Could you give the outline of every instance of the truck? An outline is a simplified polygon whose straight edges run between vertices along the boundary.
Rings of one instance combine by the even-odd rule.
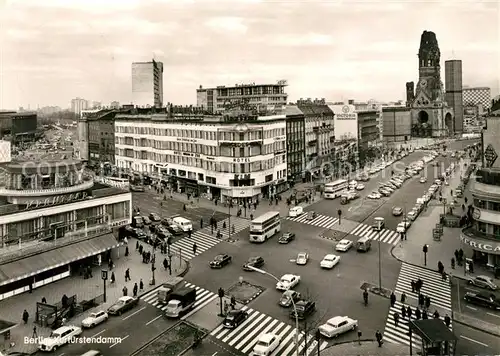
[[[170,299],[165,310],[165,316],[172,318],[177,318],[193,308],[195,304],[196,298],[196,290],[191,287],[183,287],[176,290],[171,294]]]
[[[183,285],[185,280],[181,277],[175,277],[162,284],[158,289],[157,293],[158,303],[161,304],[166,304],[170,301],[172,293],[173,293],[175,289]]]

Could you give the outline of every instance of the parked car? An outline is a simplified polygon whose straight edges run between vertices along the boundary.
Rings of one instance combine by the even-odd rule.
[[[468,284],[487,289],[492,290],[497,290],[498,286],[493,282],[492,278],[489,277],[484,275],[478,275],[468,280]]]
[[[88,317],[82,320],[82,328],[91,328],[103,322],[107,321],[109,317],[107,313],[105,311],[101,310],[96,312],[91,313]]]
[[[249,314],[245,311],[240,309],[238,310],[233,310],[229,311],[223,321],[223,327],[231,329],[233,329],[237,327],[247,319]]]
[[[403,213],[403,208],[399,207],[393,207],[392,212],[393,216],[401,216]]]
[[[254,257],[250,257],[247,262],[243,265],[243,269],[246,271],[254,271],[248,267],[252,267],[259,268],[263,266],[265,262],[263,258],[264,257],[258,256]]]
[[[145,225],[147,225],[151,224],[151,220],[146,216],[142,216],[143,221]]]
[[[159,222],[161,221],[161,217],[156,213],[150,213],[149,215],[149,219],[153,222]]]
[[[483,294],[468,292],[464,295],[464,300],[472,304],[474,304],[483,307],[489,308],[495,310],[500,310],[500,302],[496,300],[496,298],[492,295],[488,296]]]
[[[278,242],[278,243],[283,244],[287,244],[295,239],[295,234],[291,232],[286,232],[281,236],[279,237]]]
[[[129,296],[123,296],[119,298],[118,298],[117,302],[115,302],[112,306],[108,308],[107,313],[110,315],[120,315],[125,312],[137,306],[138,304],[138,298],[136,298]]]
[[[47,337],[41,339],[38,346],[41,351],[49,352],[54,351],[58,348],[68,343],[75,337],[81,335],[83,331],[80,327],[71,325],[72,326],[63,326],[55,330]]]
[[[330,319],[324,324],[318,328],[321,335],[326,336],[324,337],[331,338],[336,337],[340,335],[349,331],[354,330],[358,327],[358,320],[352,319],[346,316],[337,316]]]
[[[289,307],[293,304],[292,301],[295,302],[299,301],[301,299],[301,295],[300,293],[293,290],[286,290],[282,295],[279,301],[279,305],[283,307]]]
[[[220,254],[216,256],[215,257],[209,264],[212,269],[218,268],[217,269],[221,268],[230,263],[231,263],[232,259],[232,257],[227,254]]]

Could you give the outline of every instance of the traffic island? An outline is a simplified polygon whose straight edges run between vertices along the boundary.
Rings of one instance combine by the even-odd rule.
[[[265,288],[257,285],[255,285],[245,281],[242,281],[237,283],[232,286],[226,291],[226,295],[234,297],[238,303],[245,305],[249,303],[256,298],[263,292],[265,291]]]
[[[381,296],[385,298],[390,298],[390,297],[393,291],[383,287],[381,288],[377,285],[368,282],[364,282],[360,287],[361,290],[366,290],[371,293],[377,295]]]
[[[134,352],[131,356],[156,356],[160,355],[165,356],[177,356],[182,354],[192,347],[196,334],[200,337],[206,336],[206,331],[198,328],[191,324],[183,321],[182,321],[177,324],[156,337],[138,350]]]

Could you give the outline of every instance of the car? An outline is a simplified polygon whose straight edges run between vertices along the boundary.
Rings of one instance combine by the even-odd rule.
[[[373,175],[379,172],[378,171],[378,170],[374,168],[373,168],[369,170],[369,174]]]
[[[82,328],[90,328],[94,327],[99,324],[108,320],[109,316],[108,315],[105,311],[101,310],[96,312],[91,313],[88,317],[82,320]]]
[[[154,232],[162,239],[166,239],[171,236],[171,233],[169,232],[167,228],[162,225],[155,225],[155,227]]]
[[[353,242],[350,240],[346,239],[342,239],[342,240],[338,242],[335,248],[336,251],[345,252],[346,252],[353,246]]]
[[[391,192],[390,191],[383,188],[379,188],[379,191],[382,196],[387,197],[391,195]]]
[[[483,294],[478,293],[466,292],[465,297],[464,295],[464,300],[472,304],[488,308],[495,310],[500,310],[500,302],[496,300],[495,296],[493,295],[487,296]]]
[[[224,328],[233,329],[237,327],[247,319],[249,315],[248,312],[247,312],[243,310],[240,309],[236,310],[232,310],[227,313],[225,318],[224,319],[222,324]]]
[[[309,257],[309,255],[308,254],[304,252],[300,252],[297,256],[296,260],[296,264],[299,265],[306,265],[308,261]]]
[[[178,226],[174,224],[171,224],[167,225],[167,227],[168,230],[171,234],[176,236],[184,234],[184,231]]]
[[[320,334],[328,338],[338,337],[340,335],[347,332],[355,330],[358,326],[358,320],[352,319],[347,316],[337,316],[329,319],[325,324],[318,327]]]
[[[279,290],[285,291],[290,289],[294,287],[300,283],[301,276],[290,274],[286,274],[281,277],[280,281],[276,283],[276,289]]]
[[[395,216],[401,216],[403,213],[403,208],[399,207],[393,207],[392,211],[392,215]]]
[[[125,225],[127,226],[122,226],[119,228],[118,235],[120,240],[122,240],[127,237],[127,238],[131,237],[135,237],[135,228],[129,225]]]
[[[271,333],[267,333],[260,336],[252,351],[251,356],[268,356],[272,354],[279,346],[281,342],[281,336],[276,334]]]
[[[332,254],[327,254],[320,263],[320,267],[326,269],[331,269],[338,264],[340,260],[340,256],[339,256]]]
[[[418,213],[414,210],[411,211],[406,214],[406,215],[409,220],[413,221],[418,217]]]
[[[118,316],[127,311],[131,309],[132,309],[138,305],[138,298],[136,298],[129,296],[122,296],[111,306],[108,308],[107,313],[110,315],[118,315]]]
[[[150,213],[149,215],[149,219],[153,222],[157,222],[161,221],[161,217],[156,213]]]
[[[259,268],[263,266],[265,262],[263,258],[264,257],[258,256],[254,257],[250,257],[247,262],[243,265],[243,269],[246,271],[253,271],[250,267]]]
[[[371,193],[368,195],[369,200],[370,199],[380,199],[382,196],[382,194],[377,191],[375,191]]]
[[[151,220],[146,216],[142,216],[143,222],[146,226],[147,225],[151,224]]]
[[[471,285],[491,290],[496,290],[499,288],[498,287],[493,281],[490,277],[483,275],[478,275],[468,280],[468,284]]]
[[[439,186],[438,187],[442,185],[442,183],[441,179],[437,179],[434,181],[435,185]]]
[[[232,257],[227,254],[220,254],[214,257],[214,258],[209,264],[212,269],[219,269],[232,262]]]
[[[289,307],[293,305],[293,304],[301,299],[301,295],[300,293],[293,290],[286,290],[282,295],[279,301],[279,305],[283,307]]]
[[[82,334],[82,329],[77,326],[72,325],[70,326],[63,326],[51,332],[51,334],[47,337],[42,338],[39,343],[38,348],[42,351],[50,352],[55,350],[60,347],[70,342],[73,338],[78,336]]]
[[[384,185],[384,187],[390,190],[394,191],[398,188],[395,185],[388,181],[388,183],[387,181]]]
[[[402,233],[406,232],[406,224],[403,222],[402,222],[398,224],[396,228],[396,232],[398,233]]]
[[[295,305],[295,309],[292,309],[289,314],[290,317],[294,319],[297,318],[300,320],[303,320],[307,318],[307,317],[315,312],[316,308],[315,302],[308,300],[299,300]]]
[[[287,244],[295,239],[295,234],[290,232],[286,232],[286,233],[279,237],[278,242],[278,243],[283,244]]]
[[[365,187],[363,184],[358,184],[355,189],[359,191],[363,190]]]
[[[402,186],[402,182],[396,179],[391,179],[390,182],[391,183],[395,186],[397,187],[395,188],[400,188]]]
[[[317,213],[314,211],[309,211],[308,210],[306,219],[308,220],[312,220],[316,218],[317,217]]]

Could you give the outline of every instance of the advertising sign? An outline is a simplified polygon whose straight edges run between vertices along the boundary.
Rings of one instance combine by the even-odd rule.
[[[0,163],[6,163],[11,162],[11,143],[8,141],[0,141]]]
[[[67,195],[62,195],[54,196],[49,198],[29,201],[26,205],[25,210],[29,210],[41,207],[45,207],[69,203],[82,200],[87,198],[88,194],[85,192],[77,192],[79,193],[74,193]]]
[[[328,105],[333,112],[334,116],[335,140],[338,142],[351,139],[358,140],[358,114],[356,113],[354,105]]]

